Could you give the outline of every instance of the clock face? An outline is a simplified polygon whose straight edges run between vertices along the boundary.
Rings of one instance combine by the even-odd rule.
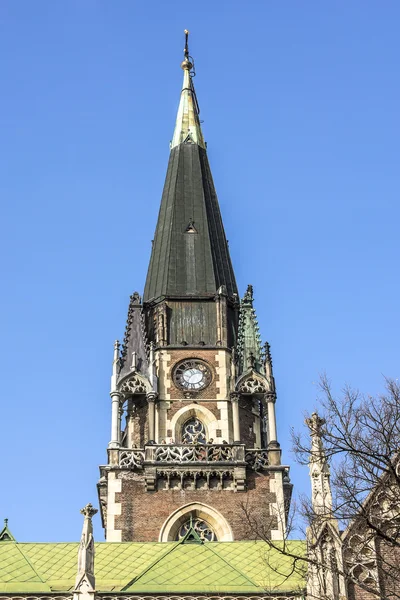
[[[182,389],[190,391],[198,391],[206,387],[211,382],[211,372],[207,365],[201,361],[193,359],[187,360],[179,364],[175,369],[174,376],[175,383]]]

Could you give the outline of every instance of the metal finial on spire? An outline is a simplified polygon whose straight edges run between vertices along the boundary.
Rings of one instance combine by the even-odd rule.
[[[188,40],[189,30],[184,30],[185,37],[184,58],[181,64],[184,74],[181,95],[173,138],[170,145],[170,150],[184,142],[193,143],[198,145],[205,149],[206,147],[202,134],[199,116],[200,110],[193,82],[193,77],[195,76],[194,61],[192,57],[189,53]]]
[[[184,60],[181,64],[181,69],[190,71],[193,67],[193,58],[191,61],[190,58],[189,54],[188,41],[189,32],[186,28],[184,31],[185,35]]]
[[[189,57],[188,40],[189,32],[186,28],[184,31],[185,35],[185,42],[184,55],[187,60]]]

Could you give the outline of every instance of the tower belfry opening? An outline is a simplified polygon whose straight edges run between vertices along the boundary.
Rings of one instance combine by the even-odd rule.
[[[194,62],[189,53],[188,34],[185,30],[183,81],[165,181],[143,296],[136,292],[131,296],[124,339],[115,343],[111,388],[111,438],[108,447],[108,464],[100,467],[101,476],[98,485],[101,513],[107,541],[228,541],[249,539],[242,507],[244,499],[258,511],[264,528],[273,539],[283,539],[292,488],[286,466],[282,464],[275,417],[276,392],[269,343],[262,346],[251,285],[240,300],[199,117],[199,107],[193,81]]]

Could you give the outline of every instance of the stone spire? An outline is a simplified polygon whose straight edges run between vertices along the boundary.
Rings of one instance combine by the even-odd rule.
[[[306,423],[310,430],[311,442],[310,465],[310,473],[312,492],[312,504],[315,514],[323,516],[330,516],[332,511],[332,496],[330,484],[330,469],[323,444],[322,439],[322,428],[326,422],[315,411],[310,418],[306,419]]]
[[[93,596],[95,589],[94,560],[95,551],[94,544],[92,518],[98,511],[89,503],[80,511],[84,516],[84,521],[78,555],[78,566],[74,594],[74,600],[82,600]]]
[[[238,334],[238,342],[237,347],[239,367],[239,375],[251,369],[263,374],[261,339],[260,336],[258,323],[255,310],[253,306],[253,285],[248,285],[247,290],[240,304]]]
[[[184,73],[184,81],[166,177],[143,298],[144,305],[150,302],[154,304],[166,298],[213,299],[217,291],[223,286],[228,299],[237,298],[237,288],[219,206],[198,117],[198,106],[190,73],[193,65],[186,44],[185,57],[182,66]],[[198,322],[202,315],[182,315],[171,316],[171,322],[178,325],[189,319],[194,323]],[[197,342],[203,340],[206,344],[211,342],[206,330],[203,337],[198,337]],[[175,335],[183,336],[179,330]],[[175,331],[169,336],[174,339]]]
[[[311,560],[308,570],[307,581],[307,596],[311,599],[319,599],[334,600],[347,598],[346,585],[344,575],[343,550],[338,523],[332,512],[332,496],[330,482],[330,469],[323,442],[323,427],[326,421],[315,412],[305,421],[310,431],[311,440],[310,465],[310,473],[312,492],[312,503],[313,515],[307,530],[308,556]]]
[[[206,148],[201,129],[199,117],[199,108],[193,82],[194,70],[194,60],[189,56],[188,41],[189,32],[185,29],[185,40],[184,59],[180,66],[184,72],[183,83],[178,111],[174,133],[171,145],[171,149],[188,140],[189,139],[203,148]]]

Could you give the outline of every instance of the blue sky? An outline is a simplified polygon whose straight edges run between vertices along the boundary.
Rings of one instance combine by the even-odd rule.
[[[294,465],[290,450],[290,427],[301,428],[305,411],[315,408],[319,372],[326,371],[338,391],[347,382],[372,395],[383,390],[383,376],[399,377],[399,124],[400,86],[398,77],[400,4],[395,0],[338,2],[206,1],[200,3],[87,0],[53,1],[3,0],[0,4],[1,99],[0,194],[2,209],[0,245],[2,285],[0,320],[2,401],[0,410],[2,471],[0,517],[9,517],[11,531],[21,541],[75,540],[81,529],[80,507],[90,501],[95,504],[99,464],[105,463],[110,424],[109,387],[113,341],[123,337],[129,294],[143,289],[179,97],[184,27],[191,31],[190,50],[196,61],[196,86],[213,173],[241,294],[253,283],[262,336],[271,343],[278,391],[278,428],[286,462],[292,465],[292,477],[298,491],[308,491],[308,470]],[[103,536],[98,519],[94,536],[100,541]]]

